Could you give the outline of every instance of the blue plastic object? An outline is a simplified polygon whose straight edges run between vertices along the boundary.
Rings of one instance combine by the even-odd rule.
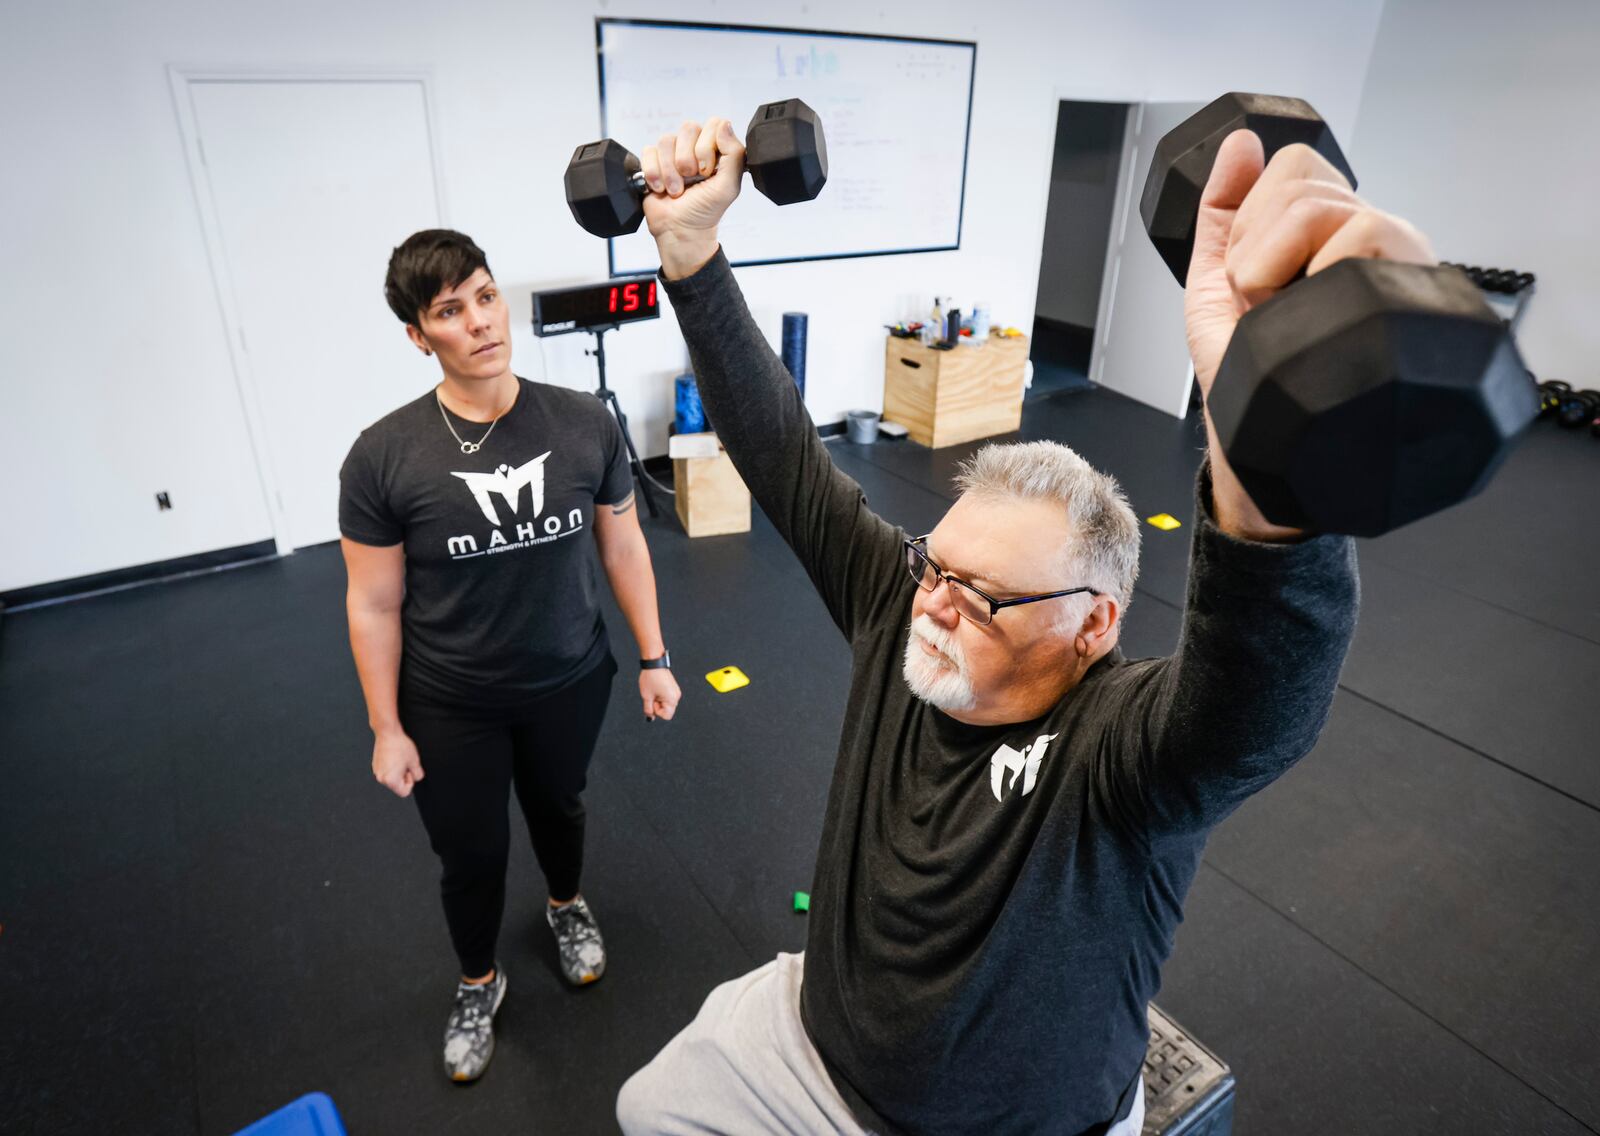
[[[687,374],[675,379],[675,433],[680,434],[700,433],[706,431],[708,427],[693,374]]]
[[[346,1132],[334,1103],[325,1093],[313,1092],[302,1097],[281,1109],[238,1132],[235,1136],[346,1136]]]

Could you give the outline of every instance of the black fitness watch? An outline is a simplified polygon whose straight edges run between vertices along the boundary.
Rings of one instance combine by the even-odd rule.
[[[640,670],[663,669],[670,669],[671,665],[670,652],[665,650],[660,657],[653,659],[640,659]]]

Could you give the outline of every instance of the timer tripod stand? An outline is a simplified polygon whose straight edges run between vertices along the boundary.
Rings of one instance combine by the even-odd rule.
[[[619,325],[614,324],[586,329],[595,337],[595,346],[591,349],[585,349],[585,354],[593,356],[597,361],[599,385],[594,395],[609,406],[617,421],[625,443],[633,473],[639,479],[641,494],[651,517],[658,515],[656,506],[649,490],[652,486],[659,491],[670,496],[676,492],[659,483],[646,471],[633,442],[627,419],[616,393],[607,385],[603,336],[607,330],[615,330]]]
[[[675,491],[663,485],[648,474],[634,444],[626,416],[614,391],[607,385],[603,335],[626,324],[660,317],[654,276],[610,281],[603,284],[534,292],[532,299],[533,331],[539,337],[583,331],[595,336],[595,347],[584,352],[597,360],[600,384],[594,393],[612,412],[622,433],[633,474],[638,478],[645,505],[652,517],[659,515],[649,488],[671,496]]]

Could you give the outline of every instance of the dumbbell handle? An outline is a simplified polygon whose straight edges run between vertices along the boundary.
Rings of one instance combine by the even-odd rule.
[[[631,190],[643,196],[653,192],[648,186],[643,173],[639,172],[631,176],[628,183]],[[684,186],[687,187],[708,180],[706,175],[697,174],[682,178]]]

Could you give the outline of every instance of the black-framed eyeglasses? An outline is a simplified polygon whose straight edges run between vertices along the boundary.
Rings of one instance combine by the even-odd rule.
[[[1086,586],[1002,600],[992,597],[971,583],[949,574],[928,557],[923,548],[929,538],[930,534],[904,541],[907,569],[920,589],[930,592],[935,591],[941,582],[949,584],[952,605],[961,616],[978,625],[985,626],[990,624],[996,612],[1002,609],[1083,593],[1099,597],[1102,592]]]

